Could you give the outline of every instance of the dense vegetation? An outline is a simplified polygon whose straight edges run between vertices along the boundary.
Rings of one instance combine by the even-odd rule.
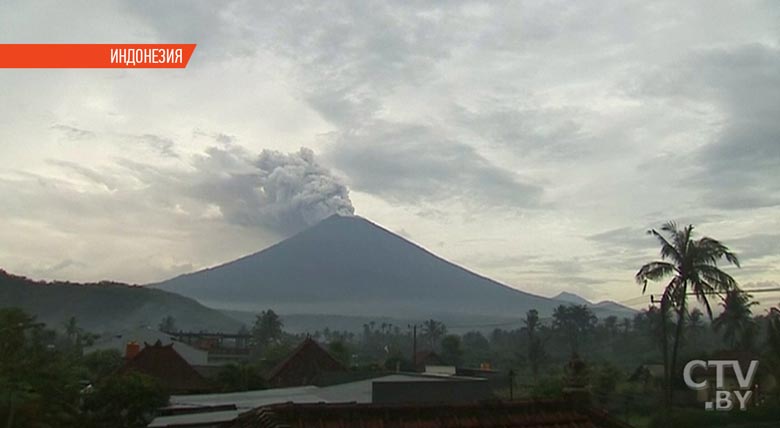
[[[150,288],[111,282],[86,284],[67,282],[53,282],[35,281],[0,270],[0,301],[5,306],[14,306],[36,315],[40,321],[53,325],[60,325],[75,314],[79,314],[79,322],[83,327],[95,332],[105,332],[114,331],[160,319],[166,315],[172,315],[177,319],[179,327],[197,331],[203,329],[229,331],[235,331],[241,324],[218,311],[208,308],[193,300],[176,294]]]
[[[446,363],[464,367],[490,367],[506,378],[506,387],[501,393],[508,394],[511,370],[514,397],[558,397],[562,389],[563,368],[575,352],[589,365],[589,381],[594,402],[622,416],[637,418],[658,413],[664,398],[663,378],[651,379],[637,369],[644,364],[663,365],[664,331],[671,341],[680,322],[679,360],[706,359],[723,352],[738,350],[759,358],[764,368],[780,379],[780,312],[776,309],[755,315],[751,311],[751,297],[743,292],[740,299],[727,298],[723,304],[723,311],[711,321],[698,307],[686,312],[681,320],[667,313],[668,328],[664,329],[662,313],[659,307],[651,306],[630,318],[609,317],[601,320],[596,319],[590,309],[582,305],[558,306],[550,319],[541,319],[536,310],[529,310],[521,325],[514,328],[495,328],[488,334],[475,330],[459,335],[449,333],[446,325],[436,320],[426,320],[417,326],[417,351],[434,350]],[[412,326],[370,322],[365,324],[361,333],[324,329],[311,332],[312,337],[325,344],[332,353],[356,372],[409,370],[413,368],[411,357],[415,341]],[[223,385],[230,390],[262,388],[262,371],[277,361],[303,337],[284,333],[282,322],[271,309],[259,315],[252,331],[255,338],[255,359],[248,364],[227,369],[225,379],[234,378],[236,383]],[[699,410],[700,404],[689,401],[676,404],[687,406],[681,417]],[[691,393],[681,382],[676,382],[674,390]],[[673,379],[682,379],[681,367],[677,367]],[[253,386],[241,382],[245,379],[255,379]]]
[[[154,379],[136,373],[120,374],[115,370],[123,364],[122,355],[115,351],[103,351],[82,357],[81,352],[83,334],[58,334],[18,308],[0,308],[0,425],[7,427],[21,428],[32,427],[94,428],[111,427],[144,427],[157,409],[168,402],[168,395]]]
[[[398,326],[389,321],[366,322],[360,332],[324,328],[299,334],[286,333],[282,319],[272,308],[258,313],[252,326],[235,329],[251,338],[248,362],[224,366],[211,383],[216,391],[240,391],[266,388],[266,374],[309,334],[323,345],[357,377],[398,370],[415,370],[414,351],[433,351],[447,364],[464,367],[493,369],[498,379],[495,392],[504,397],[560,398],[565,382],[564,366],[574,358],[585,362],[587,379],[593,403],[638,426],[675,427],[720,426],[729,423],[753,424],[775,420],[780,412],[780,397],[776,389],[746,411],[723,416],[704,412],[681,381],[682,362],[694,359],[707,360],[724,352],[739,352],[760,360],[762,372],[780,379],[780,309],[756,310],[752,296],[741,290],[731,277],[716,267],[721,258],[738,265],[738,259],[721,243],[709,238],[693,239],[692,228],[678,229],[670,223],[659,232],[651,231],[661,244],[661,260],[642,265],[635,279],[643,286],[651,280],[669,280],[661,301],[629,317],[608,316],[599,320],[587,305],[558,305],[547,318],[534,309],[527,310],[518,323],[495,325],[448,325],[434,318]],[[47,326],[18,308],[0,309],[0,424],[16,427],[144,427],[156,409],[167,402],[167,393],[156,380],[137,374],[120,374],[124,359],[117,351],[99,351],[83,356],[82,348],[98,336],[79,325],[79,321],[71,315]],[[158,318],[161,332],[180,329],[178,314],[170,313]],[[663,366],[663,375],[653,376],[639,367],[646,364]],[[4,285],[18,286],[23,279],[3,274]],[[718,299],[719,313],[710,310]],[[696,298],[699,307],[688,300],[690,294]]]

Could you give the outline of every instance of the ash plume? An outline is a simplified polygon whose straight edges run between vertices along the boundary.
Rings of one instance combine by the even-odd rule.
[[[298,152],[286,154],[277,151],[263,150],[254,163],[258,170],[259,219],[283,233],[293,233],[312,225],[334,214],[347,215],[354,215],[354,208],[350,199],[348,188],[343,184],[326,168],[317,163],[313,151],[302,147]]]

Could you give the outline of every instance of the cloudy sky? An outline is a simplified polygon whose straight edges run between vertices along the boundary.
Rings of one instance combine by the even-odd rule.
[[[402,2],[159,2],[155,1],[39,2],[13,0],[0,3],[0,43],[198,43],[187,70],[0,70],[0,268],[37,278],[84,280],[108,279],[144,283],[224,262],[266,247],[331,213],[357,213],[457,263],[521,289],[549,296],[566,289],[595,300],[606,298],[646,305],[632,279],[637,268],[657,253],[654,241],[643,232],[668,220],[695,224],[699,233],[721,239],[741,254],[743,269],[731,271],[743,286],[770,286],[780,280],[780,5],[777,1],[599,2],[594,1]],[[760,296],[776,304],[780,293]]]

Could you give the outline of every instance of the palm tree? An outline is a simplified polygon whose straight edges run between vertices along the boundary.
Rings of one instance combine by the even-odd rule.
[[[422,335],[429,341],[430,350],[434,350],[440,338],[446,334],[446,326],[441,322],[431,319],[430,320],[424,321],[422,327]]]
[[[723,337],[725,341],[731,349],[736,349],[740,338],[744,338],[755,324],[752,315],[751,307],[758,303],[750,300],[751,296],[737,289],[728,292],[724,302],[720,304],[725,310],[713,321],[712,326],[717,333],[723,330]]]
[[[559,305],[553,312],[553,328],[565,337],[573,354],[579,352],[579,345],[596,327],[597,319],[590,309],[584,305]]]
[[[540,324],[538,312],[536,309],[532,309],[527,312],[526,317],[523,321],[525,325],[524,329],[525,329],[528,339],[528,346],[527,357],[530,364],[533,377],[536,379],[539,371],[539,367],[545,354],[544,348],[544,344],[541,339],[537,337],[536,332]]]
[[[618,320],[617,316],[612,315],[605,318],[603,324],[606,331],[610,338],[614,337],[617,333],[618,329]]]
[[[687,319],[688,321],[687,331],[690,338],[691,345],[695,347],[695,344],[698,343],[699,336],[704,328],[704,324],[702,320],[703,314],[698,308],[696,308],[689,312]]]
[[[665,357],[664,345],[668,342],[670,332],[668,328],[675,325],[674,321],[670,319],[670,312],[666,311],[666,316],[662,317],[662,312],[657,306],[650,306],[634,316],[633,327],[635,332],[646,337],[650,338],[653,345],[658,345]]]
[[[777,308],[771,308],[767,317],[767,331],[766,350],[763,357],[767,360],[769,368],[774,374],[777,379],[780,379],[780,310]]]
[[[66,335],[70,344],[74,346],[79,345],[81,335],[83,331],[78,325],[77,318],[72,316],[63,324],[64,326]]]
[[[279,343],[283,336],[283,323],[279,316],[272,310],[268,309],[261,312],[256,318],[255,323],[251,331],[253,338],[255,347],[259,350],[263,350],[270,345],[275,343]]]
[[[632,326],[631,319],[626,317],[627,318],[623,318],[622,322],[623,330],[624,334],[628,334],[631,329],[631,324]]]
[[[530,339],[534,338],[535,333],[540,321],[538,312],[536,309],[532,309],[527,312],[526,317],[523,321],[525,325],[526,332]]]
[[[158,331],[166,333],[172,333],[176,331],[176,321],[174,317],[170,315],[166,315],[161,321],[158,325]]]
[[[656,238],[661,246],[661,260],[648,263],[642,266],[635,276],[636,282],[643,286],[643,294],[646,290],[648,281],[658,281],[670,276],[670,280],[665,287],[661,300],[661,311],[665,314],[671,309],[677,314],[677,322],[671,359],[667,362],[668,348],[665,339],[663,348],[667,394],[670,400],[670,374],[674,373],[682,328],[684,324],[684,316],[687,311],[687,295],[692,294],[705,306],[708,316],[712,320],[712,311],[707,297],[713,294],[720,295],[738,288],[736,281],[728,274],[722,271],[717,264],[722,259],[739,267],[738,257],[724,245],[715,239],[704,237],[697,240],[693,239],[693,225],[678,230],[676,222],[668,222],[662,226],[660,232],[653,229],[647,232]]]

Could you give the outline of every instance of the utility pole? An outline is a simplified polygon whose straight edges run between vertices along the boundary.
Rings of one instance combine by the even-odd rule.
[[[416,359],[417,355],[417,327],[416,323],[413,327],[413,355],[412,359],[416,371],[417,363]]]
[[[417,369],[417,363],[416,359],[417,353],[417,324],[414,324],[410,326],[413,330],[413,344],[411,362],[412,362],[413,370],[416,371]]]
[[[667,313],[669,303],[665,294],[657,302],[653,294],[649,297],[652,305],[655,306],[656,302],[660,304],[660,311],[662,331],[662,352],[664,371],[664,404],[666,412],[665,412],[667,419],[672,403],[672,386],[671,381],[672,373],[670,373],[668,350],[667,317]]]
[[[510,369],[509,374],[509,385],[510,397],[510,401],[514,400],[513,399],[513,389],[514,385],[515,373],[513,369]]]

